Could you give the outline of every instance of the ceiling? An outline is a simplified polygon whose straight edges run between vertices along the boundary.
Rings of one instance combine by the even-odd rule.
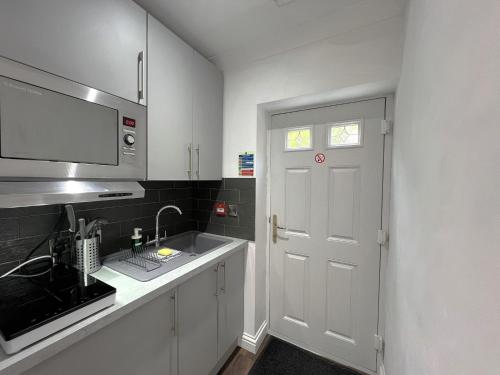
[[[223,69],[228,69],[318,41],[390,18],[401,16],[407,0],[135,0],[144,8],[202,54],[211,59]]]

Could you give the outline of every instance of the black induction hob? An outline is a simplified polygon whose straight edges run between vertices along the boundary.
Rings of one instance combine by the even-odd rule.
[[[8,354],[15,352],[60,330],[114,303],[116,289],[89,275],[84,274],[75,268],[67,265],[60,264],[52,267],[50,271],[40,276],[28,278],[12,277],[7,277],[0,279],[0,344]]]

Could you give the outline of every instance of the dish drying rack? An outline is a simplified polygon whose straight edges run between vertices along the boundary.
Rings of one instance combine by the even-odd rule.
[[[134,246],[133,248],[122,251],[122,256],[120,260],[141,268],[149,272],[161,267],[161,264],[169,261],[175,258],[181,254],[181,251],[176,254],[165,257],[157,255],[156,248],[151,249],[143,245],[139,246]]]

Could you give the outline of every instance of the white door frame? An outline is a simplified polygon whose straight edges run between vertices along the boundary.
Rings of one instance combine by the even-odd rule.
[[[368,96],[350,97],[328,102],[320,101],[303,106],[294,104],[292,99],[287,107],[288,100],[258,105],[257,155],[265,154],[265,158],[257,159],[256,192],[257,196],[256,209],[256,247],[265,247],[266,287],[266,305],[265,320],[260,326],[259,331],[267,332],[273,336],[280,337],[277,333],[269,330],[270,314],[269,272],[270,268],[270,188],[271,184],[270,171],[270,158],[271,144],[270,140],[271,122],[271,116],[277,114],[300,110],[331,106],[379,98],[386,97],[386,110],[385,117],[392,125],[394,121],[394,94],[381,93]],[[393,126],[392,126],[384,141],[383,185],[382,208],[382,230],[389,232],[391,173]],[[380,247],[379,300],[378,335],[385,337],[385,280],[389,246],[389,242]],[[377,373],[384,375],[383,352],[379,352],[377,356]],[[264,214],[267,219],[263,224],[261,219]],[[345,364],[342,360],[338,359],[338,363]],[[300,343],[292,343],[300,347]],[[325,357],[324,353],[316,353]],[[288,341],[291,339],[282,337]],[[367,369],[359,369],[365,372]]]

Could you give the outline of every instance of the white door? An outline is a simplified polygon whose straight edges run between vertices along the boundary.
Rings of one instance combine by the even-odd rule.
[[[272,333],[322,355],[364,369],[376,371],[376,351],[374,347],[374,336],[377,332],[380,249],[377,239],[377,232],[381,227],[384,137],[381,133],[381,123],[385,116],[385,98],[276,115],[272,119],[271,142],[271,215],[276,215],[277,225],[285,229],[278,229],[275,242],[271,234],[270,255],[270,327]]]

